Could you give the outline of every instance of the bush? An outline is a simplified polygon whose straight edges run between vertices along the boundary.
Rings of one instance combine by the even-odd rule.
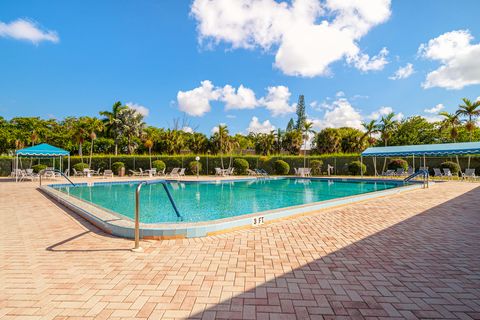
[[[405,170],[406,172],[408,169],[408,162],[402,159],[392,159],[388,164],[388,169],[392,170],[396,170],[400,168]]]
[[[73,166],[73,167],[76,171],[81,172],[83,172],[84,169],[88,169],[89,168],[88,164],[84,163],[78,163],[74,165]]]
[[[244,159],[240,158],[236,158],[233,162],[233,166],[235,169],[235,173],[239,175],[243,175],[247,174],[247,169],[249,169],[249,162]]]
[[[365,174],[366,172],[366,165],[361,163],[360,161],[353,161],[348,164],[348,170],[349,174],[354,175],[361,175],[362,173]]]
[[[197,175],[197,169],[198,171],[198,175],[202,170],[202,164],[198,161],[192,161],[189,163],[189,167],[190,171],[193,175]]]
[[[152,162],[152,167],[156,169],[158,173],[159,172],[163,172],[163,171],[166,167],[165,163],[161,160],[156,160]]]
[[[440,166],[442,169],[445,168],[450,169],[451,172],[453,176],[458,176],[458,175],[460,171],[460,166],[455,162],[450,161],[447,161],[442,163],[441,162]]]
[[[290,169],[290,167],[288,163],[282,160],[276,160],[274,163],[274,170],[276,174],[281,175],[286,175],[289,173]]]
[[[38,165],[33,165],[32,168],[35,173],[39,173],[42,169],[43,170],[47,168],[47,165],[43,164],[36,164]]]
[[[321,175],[321,170],[323,165],[323,161],[319,160],[313,160],[311,161],[310,162],[310,166],[312,170],[312,174],[315,175]]]
[[[113,173],[114,173],[118,175],[120,174],[120,170],[123,168],[125,168],[125,164],[122,162],[116,162],[112,164],[112,169]]]

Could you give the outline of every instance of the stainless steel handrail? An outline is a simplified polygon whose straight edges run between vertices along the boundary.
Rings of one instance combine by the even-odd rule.
[[[178,208],[168,188],[166,180],[158,180],[156,181],[144,181],[140,182],[136,189],[135,198],[135,229],[134,233],[135,241],[135,245],[132,251],[143,251],[140,247],[140,226],[139,228],[140,220],[140,192],[143,185],[150,184],[162,184],[163,188],[164,188],[177,216],[181,219],[183,219],[179,212]]]
[[[406,178],[402,181],[407,182],[408,182],[416,177],[420,175],[422,175],[423,179],[423,188],[428,188],[429,186],[429,174],[428,170],[419,170]]]
[[[52,169],[54,170],[48,170],[49,171],[53,171],[54,173],[58,173],[65,178],[68,182],[74,186],[76,186],[64,173],[57,169]],[[44,169],[39,172],[39,184],[41,187],[42,183],[42,173],[43,173],[46,171],[48,171]]]

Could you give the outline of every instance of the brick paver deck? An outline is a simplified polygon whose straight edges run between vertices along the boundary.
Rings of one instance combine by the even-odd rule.
[[[480,319],[480,186],[472,183],[443,183],[426,190],[418,190],[337,208],[252,229],[201,239],[143,242],[144,253],[131,253],[132,241],[107,236],[45,197],[30,183],[18,184],[0,181],[0,319],[77,319],[138,318],[161,319],[165,318],[292,319],[342,319],[419,318]]]

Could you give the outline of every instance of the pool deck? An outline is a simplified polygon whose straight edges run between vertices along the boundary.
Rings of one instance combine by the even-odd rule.
[[[0,319],[164,319],[177,318],[200,319],[351,319],[480,319],[480,184],[464,182],[437,183],[428,189],[419,189],[320,211],[314,214],[281,221],[247,230],[236,231],[212,237],[156,241],[142,241],[143,253],[131,253],[132,241],[106,235],[72,212],[59,205],[37,190],[38,182],[14,183],[0,178]]]

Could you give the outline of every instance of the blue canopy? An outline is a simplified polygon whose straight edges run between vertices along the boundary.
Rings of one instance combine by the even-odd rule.
[[[29,147],[19,150],[16,151],[16,155],[21,156],[34,157],[38,157],[42,156],[49,157],[68,156],[69,155],[69,151],[64,150],[60,148],[50,145],[46,143],[41,144]]]
[[[386,147],[371,147],[366,149],[361,155],[364,156],[386,157],[397,156],[409,156],[416,155],[421,156],[425,155],[430,156],[462,155],[473,154],[480,154],[480,142],[467,142],[465,143],[453,143],[439,144],[417,145],[396,146]]]

